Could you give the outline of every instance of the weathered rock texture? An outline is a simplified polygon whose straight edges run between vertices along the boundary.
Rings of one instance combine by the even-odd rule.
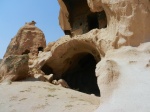
[[[28,47],[20,37],[13,39],[7,51],[5,56],[11,53],[14,54],[24,54],[24,51],[28,50],[32,53],[38,54],[34,57],[30,54],[29,65],[30,69],[29,72],[32,76],[37,77],[44,81],[49,80],[54,83],[58,83],[57,80],[61,79],[72,89],[78,90],[89,94],[93,94],[101,96],[101,103],[99,109],[96,111],[111,112],[118,112],[123,111],[130,112],[145,112],[146,110],[150,110],[150,98],[148,94],[146,94],[150,92],[149,86],[150,86],[149,80],[150,80],[149,74],[150,74],[149,66],[150,68],[150,43],[145,43],[150,41],[150,0],[86,0],[71,0],[58,0],[60,7],[60,14],[59,18],[61,27],[64,31],[66,35],[55,42],[52,42],[47,45],[43,52],[37,52],[45,47],[45,39],[39,36],[36,41],[29,40],[33,46],[28,48]],[[35,27],[33,23],[26,24],[25,28],[29,26]],[[25,34],[32,34],[32,31],[27,31],[28,33],[22,33]],[[15,44],[21,39],[22,44]],[[141,101],[143,101],[145,105],[142,105]],[[21,31],[26,32],[26,29]],[[141,109],[137,109],[138,106]],[[15,39],[19,39],[18,41]],[[21,47],[23,44],[23,48]],[[48,75],[47,77],[44,75]],[[143,44],[140,46],[138,45]],[[54,81],[50,80],[53,79]]]
[[[105,28],[107,25],[107,21],[106,16],[104,11],[100,12],[93,13],[91,12],[89,6],[88,8],[87,0],[71,0],[73,1],[67,0],[58,0],[61,8],[60,11],[59,19],[61,28],[63,29],[65,34],[76,35],[87,33],[89,31],[95,28]]]
[[[89,6],[91,10],[90,14],[96,14],[91,12],[95,12],[99,13],[103,12],[106,13],[107,21],[107,27],[103,33],[98,35],[98,38],[102,38],[103,40],[102,44],[108,43],[115,48],[118,48],[125,45],[137,46],[144,42],[150,41],[150,30],[149,25],[150,27],[150,20],[149,22],[150,16],[150,5],[149,0],[145,0],[141,1],[137,0],[120,0],[122,1],[116,0],[87,0]],[[86,0],[83,0],[83,3],[78,1],[74,0],[71,2],[68,0],[64,0],[65,5],[68,9],[69,10],[67,14],[68,19],[72,29],[70,30],[75,34],[83,34],[84,32],[83,28],[87,28],[88,30],[88,31],[94,28],[101,28],[99,27],[94,27],[90,29],[89,30],[88,27],[90,27],[90,23],[86,17],[87,17],[88,13],[85,13],[89,11],[84,11],[85,9],[89,10],[90,9],[86,8],[81,9],[86,6],[83,5],[86,5]],[[98,18],[102,18],[102,21],[106,19],[103,15],[99,14],[97,18],[98,21],[99,22],[95,23],[94,17],[91,17],[91,24],[96,24],[99,26],[103,24],[101,22],[100,24],[101,19],[98,19]],[[59,25],[64,25],[64,26],[68,24],[63,23]],[[61,4],[59,5],[63,7]],[[85,16],[85,17],[82,16],[86,15]],[[66,18],[63,19],[66,20]],[[81,5],[78,4],[83,4]]]
[[[29,69],[28,64],[28,59],[29,59],[28,55],[9,55],[9,56],[4,58],[0,65],[0,82],[6,82],[19,80],[27,78],[29,76],[28,73]]]
[[[72,29],[71,28],[69,21],[69,14],[68,10],[66,6],[62,0],[58,0],[58,1],[60,5],[60,10],[59,19],[59,23],[63,31],[64,29],[64,31],[67,30],[67,31]]]
[[[106,31],[107,33],[105,36],[105,37],[113,42],[113,46],[116,48],[126,45],[135,46],[141,45],[139,44],[142,43],[150,41],[150,18],[150,1],[148,0],[120,0],[122,1],[116,0],[87,0],[90,7],[93,12],[97,12],[101,11],[101,7],[103,8],[106,14],[107,18],[107,27]]]
[[[150,92],[149,86],[150,87],[150,58],[150,42],[147,43],[142,44],[138,47],[134,47],[126,46],[119,49],[116,49],[108,51],[106,55],[97,65],[96,71],[96,75],[98,78],[98,84],[101,92],[101,96],[100,100],[101,102],[100,106],[96,112],[125,112],[148,112],[150,108],[150,96],[146,93]]]
[[[38,55],[38,53],[43,51],[46,46],[46,43],[45,38],[43,33],[40,29],[35,26],[35,22],[33,21],[28,23],[27,23],[21,28],[20,29],[17,34],[11,41],[4,56],[4,58],[1,65],[1,71],[0,69],[1,76],[0,74],[1,81],[6,80],[6,81],[9,80],[11,81],[23,79],[30,75],[30,76],[34,76],[35,74],[36,73],[32,74],[34,70],[30,66],[31,65],[33,64],[33,60],[35,60]],[[39,75],[38,75],[40,79],[46,80],[47,79],[43,78]],[[28,54],[30,56],[24,56],[24,54]],[[38,67],[39,71],[41,70]],[[29,71],[29,66],[30,68],[30,70]],[[40,62],[39,62],[40,64],[42,63]],[[44,57],[43,58],[44,60]]]
[[[37,55],[39,51],[43,50],[45,48],[46,44],[45,38],[43,33],[40,29],[35,26],[35,22],[33,21],[29,23],[27,23],[21,28],[20,29],[17,34],[11,41],[4,56],[5,57],[9,56],[10,55],[20,55],[24,54],[33,53],[33,55]]]
[[[144,42],[148,42],[150,38],[150,15],[149,10],[150,6],[150,2],[147,0],[140,2],[132,0],[130,1],[126,0],[118,1],[117,0],[111,1],[91,0],[87,0],[89,1],[84,0],[81,2],[73,0],[72,1],[66,0],[59,0],[60,8],[61,6],[60,12],[64,17],[60,18],[60,25],[64,31],[70,30],[70,32],[75,34],[73,37],[69,36],[65,36],[53,43],[51,43],[45,48],[44,52],[51,52],[51,56],[50,56],[42,61],[42,64],[38,64],[39,67],[34,67],[37,64],[33,64],[34,70],[39,71],[39,75],[40,74],[44,74],[48,75],[50,74],[54,74],[54,79],[58,79],[62,78],[65,79],[71,88],[77,89],[85,92],[86,91],[90,92],[92,90],[83,90],[83,88],[90,88],[87,82],[92,81],[89,83],[94,85],[91,86],[94,87],[97,85],[93,83],[96,82],[95,72],[96,64],[104,58],[108,51],[114,49],[119,48],[122,46],[137,46]],[[88,20],[87,16],[91,15],[101,13],[106,14],[107,20],[107,28],[93,27],[94,28],[98,28],[100,29],[89,29],[92,31],[86,30],[90,32],[87,33],[83,32],[86,25]],[[82,33],[74,32],[75,29],[79,29],[80,23],[82,23],[83,27],[81,27]],[[41,57],[36,58],[36,63],[38,60],[42,60],[42,56],[46,53],[40,53]],[[103,14],[98,16],[93,16],[99,21],[98,17],[104,19]],[[110,65],[109,63],[110,68],[117,63],[109,61]],[[91,17],[92,22],[96,21]],[[91,62],[91,66],[89,69],[88,66]],[[80,2],[84,8],[80,7]],[[97,22],[98,26],[101,25],[99,22]],[[96,87],[93,92],[97,91]],[[119,73],[119,70],[114,73]],[[89,79],[84,77],[88,76]],[[96,11],[97,13],[91,13]],[[62,22],[62,18],[65,22]],[[81,33],[83,35],[77,35]],[[111,69],[117,69],[116,67]],[[94,74],[91,77],[90,74]],[[87,86],[81,86],[85,84]],[[41,68],[40,72],[38,69]],[[79,20],[82,18],[84,20]],[[89,6],[90,8],[86,7]],[[94,93],[97,94],[98,92]],[[66,25],[66,30],[65,28]]]

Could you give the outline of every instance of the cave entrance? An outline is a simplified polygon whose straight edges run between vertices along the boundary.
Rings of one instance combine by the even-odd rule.
[[[40,47],[39,46],[38,51],[42,51],[43,53],[43,47]]]
[[[88,27],[89,31],[96,28],[99,28],[98,18],[97,13],[93,13],[93,14],[88,15]]]
[[[46,75],[51,75],[49,74],[53,73],[52,67],[51,69],[46,63],[41,69],[45,74]]]
[[[70,87],[71,88],[75,90],[89,94],[95,94],[96,96],[100,96],[100,92],[97,84],[97,78],[95,74],[96,63],[97,63],[95,59],[92,54],[86,53],[82,53],[78,54],[74,56],[73,56],[72,60],[73,60],[71,67],[63,74],[62,78],[67,82]]]

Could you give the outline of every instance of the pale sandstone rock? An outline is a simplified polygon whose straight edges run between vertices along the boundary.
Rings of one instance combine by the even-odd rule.
[[[48,43],[48,44],[44,50],[46,52],[51,51],[52,46],[56,43],[55,42],[52,42]]]
[[[60,84],[62,87],[69,88],[69,86],[65,80],[61,79],[58,80],[58,86]]]
[[[71,28],[69,21],[69,13],[67,8],[66,5],[65,5],[63,0],[58,0],[58,2],[60,6],[59,19],[59,23],[63,31],[64,30],[70,30]]]
[[[76,54],[83,52],[91,53],[95,58],[98,62],[100,59],[100,57],[99,52],[97,47],[95,47],[96,45],[94,37],[92,38],[90,38],[90,35],[86,34],[82,36],[73,37],[75,38],[70,38],[69,36],[65,36],[57,41],[56,42],[52,47],[51,50],[52,56],[45,62],[49,67],[53,69],[53,73],[56,74],[56,77],[60,78],[62,73],[64,73],[69,67],[72,60],[73,62],[73,56]],[[88,33],[92,35],[92,34],[91,32]]]
[[[148,0],[141,0],[143,1],[135,0],[120,0],[122,1],[116,0],[88,0],[88,3],[92,11],[97,12],[101,11],[102,10],[98,8],[102,7],[103,8],[107,16],[107,29],[108,35],[104,36],[107,38],[108,38],[114,42],[114,47],[116,48],[120,48],[118,47],[126,45],[133,46],[137,46],[141,44],[141,43],[148,42],[150,41],[150,18],[150,1]]]
[[[3,59],[1,64],[0,65],[0,82],[6,82],[19,80],[27,78],[29,76],[28,73],[29,68],[28,65],[28,55],[11,55],[7,57],[6,57]]]
[[[47,82],[48,82],[48,78],[44,77],[44,75],[42,74],[34,74],[34,78],[40,81]]]
[[[52,84],[57,85],[58,85],[58,84],[57,80],[53,80],[52,83]]]
[[[44,75],[45,79],[46,78],[51,84],[53,80],[53,74],[48,74],[50,75]]]
[[[58,80],[54,80],[53,79],[52,84],[57,85],[59,85],[66,88],[70,88],[66,81],[64,79],[60,79],[57,81]]]
[[[150,42],[142,44],[138,47],[132,47],[128,46],[120,48],[121,49],[116,49],[108,51],[105,57],[97,64],[96,73],[96,74],[98,78],[98,84],[101,91],[101,97],[100,99],[101,103],[99,107],[96,112],[117,112],[121,111],[126,112],[148,112],[150,108],[150,98],[148,94],[146,94],[150,92],[149,86],[150,86],[149,78],[150,80],[150,66],[148,66],[150,63]],[[140,108],[136,107],[140,106]]]
[[[97,82],[100,90],[101,102],[100,106],[97,111],[108,112],[118,112],[123,111],[130,112],[145,112],[150,110],[150,98],[148,94],[146,94],[150,92],[149,86],[150,86],[149,80],[150,54],[150,43],[146,43],[150,41],[150,1],[148,0],[139,1],[133,0],[86,0],[92,12],[100,12],[103,10],[105,11],[107,18],[107,28],[98,29],[94,29],[82,35],[75,34],[75,36],[65,36],[61,38],[55,42],[49,44],[44,50],[44,52],[39,52],[38,56],[32,57],[29,59],[30,65],[29,64],[31,74],[36,78],[45,81],[49,80],[51,82],[56,85],[60,84],[64,87],[69,87],[66,81],[61,79],[66,71],[77,65],[80,57],[83,57],[83,53],[87,53],[91,54],[94,58],[97,64],[96,72]],[[61,7],[60,12],[60,25],[63,30],[72,30],[69,22],[69,12],[67,8],[62,0],[58,0]],[[46,74],[43,70],[43,67],[45,67],[50,73]],[[142,42],[146,44],[139,46]],[[45,75],[53,74],[53,75],[45,76]],[[51,80],[51,76],[54,78]],[[138,110],[137,107],[141,107]],[[56,80],[54,79],[59,79],[61,80]]]
[[[33,21],[29,23],[27,23],[21,28],[20,29],[15,37],[13,38],[12,39],[10,43],[4,56],[5,57],[6,57],[10,55],[19,55],[31,53],[34,55],[37,55],[39,51],[43,50],[46,46],[46,44],[45,37],[43,33],[40,29],[35,26],[35,22]]]

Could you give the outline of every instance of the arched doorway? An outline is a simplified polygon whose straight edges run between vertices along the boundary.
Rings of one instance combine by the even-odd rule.
[[[76,54],[72,57],[72,61],[71,65],[67,71],[62,75],[62,78],[67,82],[70,87],[71,88],[75,90],[89,94],[94,94],[98,96],[100,96],[100,92],[97,84],[97,78],[95,74],[95,70],[97,62],[96,61],[93,55],[92,54],[83,52],[83,53]]]
[[[87,42],[91,40],[89,40],[85,41],[81,40],[72,39],[68,41],[64,43],[63,43],[54,49],[53,53],[51,58],[47,60],[45,64],[42,68],[43,72],[47,74],[53,73],[54,75],[54,79],[59,80],[59,79],[63,79],[67,82],[71,89],[77,90],[88,94],[94,94],[98,96],[100,96],[100,91],[97,84],[97,78],[95,74],[96,65],[101,59],[100,54],[94,43]]]

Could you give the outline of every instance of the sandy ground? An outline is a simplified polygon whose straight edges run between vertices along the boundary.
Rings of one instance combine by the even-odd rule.
[[[69,89],[68,89],[58,86],[53,85],[47,82],[33,81],[24,81],[20,82],[13,82],[13,83],[9,85],[3,84],[0,85],[0,112],[79,112],[92,112],[98,108],[99,104],[99,97],[97,97],[93,95],[89,95],[82,93]]]

